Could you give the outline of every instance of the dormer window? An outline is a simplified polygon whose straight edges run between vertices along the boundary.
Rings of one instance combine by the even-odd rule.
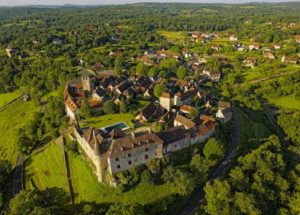
[[[145,149],[147,153],[148,149],[148,148]]]
[[[115,158],[116,161],[119,161],[119,158]]]
[[[128,157],[131,157],[131,153],[128,153]]]

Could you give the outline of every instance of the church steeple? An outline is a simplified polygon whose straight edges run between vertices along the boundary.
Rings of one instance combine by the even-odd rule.
[[[82,76],[81,78],[83,90],[90,92],[93,90],[94,86],[93,87],[93,82],[89,76],[89,74],[87,70],[85,69],[84,68],[82,72]]]

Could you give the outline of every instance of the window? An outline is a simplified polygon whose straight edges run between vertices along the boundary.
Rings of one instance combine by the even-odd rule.
[[[146,148],[146,153],[148,150],[148,148]]]
[[[117,165],[117,167],[119,170],[121,166],[119,165]]]
[[[115,158],[116,161],[119,161],[119,158]]]
[[[128,165],[131,165],[133,163],[130,161],[128,161]]]
[[[177,145],[174,145],[175,148]]]
[[[148,159],[148,155],[146,153],[145,157],[146,161]]]
[[[128,157],[131,157],[131,153],[130,154],[129,152]]]

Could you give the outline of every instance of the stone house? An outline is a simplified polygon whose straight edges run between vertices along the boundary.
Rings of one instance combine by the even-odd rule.
[[[161,106],[167,110],[168,111],[170,111],[171,107],[171,101],[172,99],[170,93],[165,93],[167,92],[163,93],[162,94],[159,99],[160,101]]]

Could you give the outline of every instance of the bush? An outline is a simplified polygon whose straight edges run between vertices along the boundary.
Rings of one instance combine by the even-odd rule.
[[[141,175],[141,182],[145,184],[152,184],[154,183],[153,176],[150,171],[146,169],[146,170],[143,171]]]

